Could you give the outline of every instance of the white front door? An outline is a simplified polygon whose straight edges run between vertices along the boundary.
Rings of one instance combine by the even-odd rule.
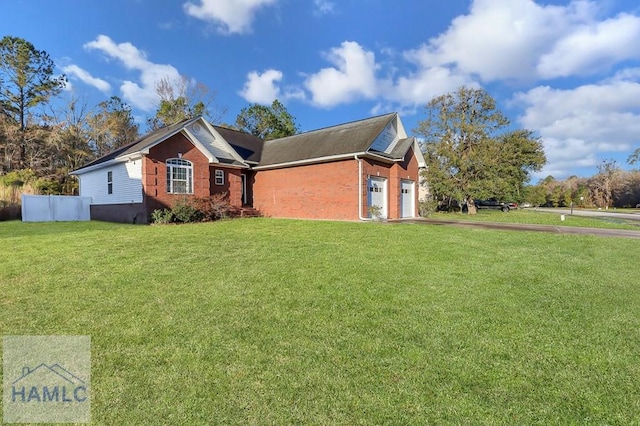
[[[368,180],[368,197],[369,217],[373,218],[377,216],[380,218],[387,218],[387,207],[386,184],[386,179],[378,177],[370,177]]]
[[[409,218],[415,216],[415,211],[414,202],[415,198],[414,193],[414,189],[415,185],[413,181],[401,180],[401,192],[400,196],[401,214],[401,218]]]

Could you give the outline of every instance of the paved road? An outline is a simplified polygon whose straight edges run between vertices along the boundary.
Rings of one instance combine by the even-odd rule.
[[[417,218],[415,219],[407,219],[396,222],[450,226],[455,226],[462,227],[522,231],[531,231],[579,235],[591,235],[609,237],[629,238],[640,239],[640,231],[631,230],[609,229],[589,228],[562,226],[506,223],[463,221],[426,218]]]
[[[579,216],[602,217],[607,217],[631,220],[640,221],[640,212],[634,213],[621,213],[615,212],[611,210],[584,210],[577,208],[573,208],[573,215]],[[563,208],[535,208],[534,210],[540,212],[560,214],[570,215],[572,213],[571,209]]]

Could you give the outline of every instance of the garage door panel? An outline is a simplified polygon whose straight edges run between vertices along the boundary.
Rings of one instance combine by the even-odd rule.
[[[370,177],[368,180],[368,206],[371,207],[376,206],[380,208],[380,213],[383,218],[387,218],[387,207],[386,184],[386,179],[377,177]]]
[[[415,206],[414,208],[415,197],[414,195],[415,185],[413,181],[402,180],[401,183],[400,199],[401,211],[401,217],[406,218],[415,217]]]

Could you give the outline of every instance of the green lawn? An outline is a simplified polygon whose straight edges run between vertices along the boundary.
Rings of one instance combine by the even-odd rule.
[[[512,210],[506,213],[498,210],[494,210],[480,209],[476,215],[470,215],[457,212],[440,212],[432,214],[430,217],[436,219],[498,222],[564,226],[619,229],[640,230],[640,220],[632,220],[615,217],[590,217],[564,214],[565,220],[563,221],[560,214],[543,210],[531,209],[524,209]],[[635,210],[628,211],[619,211],[627,213],[635,212]]]
[[[253,219],[175,226],[134,226],[95,222],[45,224],[0,221],[0,335],[72,334],[92,336],[92,423],[102,425],[168,424],[640,424],[640,269],[638,240],[418,225]]]

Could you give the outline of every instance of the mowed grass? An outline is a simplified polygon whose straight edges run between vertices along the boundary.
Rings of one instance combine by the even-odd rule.
[[[480,209],[475,216],[456,212],[440,212],[432,214],[431,218],[438,219],[468,221],[480,221],[508,223],[533,224],[544,225],[581,227],[638,230],[640,230],[640,216],[635,220],[616,217],[590,217],[566,214],[564,216],[565,221],[561,219],[561,214],[542,209],[520,209],[503,212],[499,210]],[[620,212],[631,213],[636,210],[620,211]]]
[[[244,219],[214,223],[176,226],[137,226],[100,223],[0,223],[0,335],[90,334],[92,341],[92,424],[133,424],[636,424],[640,423],[640,253],[637,240],[403,224],[349,223],[263,219]]]

